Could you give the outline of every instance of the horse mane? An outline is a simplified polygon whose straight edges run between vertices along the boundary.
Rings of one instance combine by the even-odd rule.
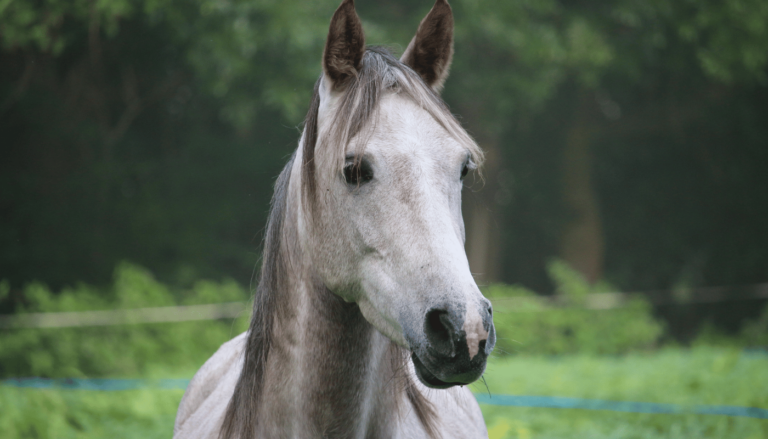
[[[318,122],[322,76],[316,82],[309,110],[305,119],[302,140],[302,187],[303,199],[311,209],[318,194],[318,185],[324,184],[343,168],[347,146],[353,138],[359,135],[368,136],[374,128],[380,100],[386,92],[398,93],[412,99],[431,115],[449,134],[466,147],[476,165],[480,166],[483,160],[482,150],[460,125],[441,98],[428,86],[416,72],[393,56],[386,48],[368,47],[363,57],[362,66],[356,77],[351,77],[345,86],[337,112],[327,132],[319,133]],[[273,337],[275,315],[281,312],[278,296],[285,291],[285,283],[288,278],[289,255],[283,242],[286,237],[284,230],[290,174],[296,157],[295,153],[277,178],[265,235],[261,273],[254,300],[253,313],[246,342],[243,367],[228,405],[219,438],[224,439],[254,437],[264,385],[267,362]],[[403,389],[417,416],[430,436],[435,437],[437,433],[434,407],[417,388],[407,372],[409,357],[403,349],[392,343],[393,361],[403,362],[396,369],[404,372]]]
[[[295,152],[280,174],[276,182],[266,229],[260,279],[255,294],[252,315],[245,348],[243,366],[232,396],[227,407],[223,424],[219,435],[220,439],[237,438],[254,438],[260,400],[264,385],[265,374],[269,352],[273,337],[273,330],[275,315],[280,312],[278,296],[284,289],[285,281],[288,277],[287,269],[289,256],[281,243],[283,235],[291,168],[295,157]]]

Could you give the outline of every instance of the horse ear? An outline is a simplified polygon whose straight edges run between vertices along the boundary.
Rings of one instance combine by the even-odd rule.
[[[354,0],[344,0],[335,12],[332,18],[323,56],[323,69],[326,77],[330,79],[335,88],[343,84],[351,77],[355,77],[361,67],[365,46],[362,24],[354,8]]]
[[[416,34],[401,57],[401,62],[409,66],[419,74],[429,86],[437,92],[441,90],[448,75],[449,69],[453,54],[453,34],[454,22],[451,8],[446,0],[436,0],[434,6],[425,18],[421,21]]]

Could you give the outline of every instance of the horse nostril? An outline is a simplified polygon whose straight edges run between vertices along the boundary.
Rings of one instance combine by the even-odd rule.
[[[449,321],[448,312],[444,310],[434,309],[428,312],[426,316],[425,327],[425,335],[432,348],[442,355],[446,355],[455,356],[455,351],[452,339],[451,325]]]

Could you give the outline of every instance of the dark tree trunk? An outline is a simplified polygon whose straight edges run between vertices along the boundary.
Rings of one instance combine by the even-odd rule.
[[[472,182],[472,177],[468,177],[464,194],[464,213],[467,238],[466,249],[470,268],[477,282],[482,285],[501,280],[501,247],[500,243],[501,233],[494,197],[495,193],[498,189],[497,176],[499,171],[500,154],[495,146],[488,146],[493,143],[479,141],[486,153],[486,161],[483,171],[484,182],[478,176]]]
[[[592,115],[594,111],[592,102],[586,92],[579,100],[571,125],[567,132],[563,153],[563,201],[570,214],[570,218],[563,230],[560,249],[561,258],[580,273],[591,283],[598,281],[603,273],[604,246],[598,200],[591,179],[591,156],[590,145],[595,132]]]

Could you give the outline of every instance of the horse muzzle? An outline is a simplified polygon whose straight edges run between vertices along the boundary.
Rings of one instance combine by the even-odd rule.
[[[422,383],[431,388],[443,389],[458,385],[465,385],[478,380],[485,370],[487,359],[495,345],[496,338],[490,303],[485,300],[482,307],[474,312],[464,312],[464,307],[444,306],[430,309],[425,315],[423,327],[423,339],[416,343],[412,343],[412,359],[416,373]]]

